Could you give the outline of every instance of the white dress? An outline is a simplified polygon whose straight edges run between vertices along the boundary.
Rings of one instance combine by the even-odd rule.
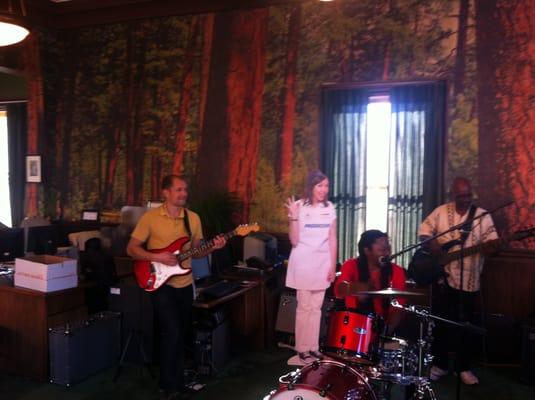
[[[297,200],[300,203],[298,221],[299,227],[299,240],[297,246],[292,249],[289,260],[286,281],[286,286],[291,288],[305,290],[321,290],[329,287],[330,283],[327,279],[328,274],[331,267],[332,259],[329,246],[329,232],[332,225],[336,219],[336,215],[334,207],[329,201],[325,207],[322,202],[315,207],[308,205],[304,205],[303,200]]]

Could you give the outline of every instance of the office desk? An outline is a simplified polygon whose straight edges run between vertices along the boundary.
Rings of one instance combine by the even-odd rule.
[[[85,304],[84,288],[80,287],[48,293],[13,286],[6,284],[0,286],[0,370],[40,380],[48,380],[48,329],[72,320],[78,320],[87,316],[87,310]]]
[[[279,300],[281,292],[284,287],[285,271],[281,268],[270,271],[266,271],[262,274],[246,273],[229,269],[223,273],[223,278],[230,280],[246,280],[251,282],[255,282],[258,286],[258,304],[255,317],[258,319],[258,329],[256,341],[257,349],[263,349],[275,344],[275,325]]]
[[[215,311],[222,308],[226,310],[230,319],[232,335],[232,341],[237,344],[245,342],[250,349],[263,349],[264,345],[264,341],[262,317],[261,286],[258,282],[250,281],[239,290],[221,298],[210,301],[194,301],[193,306],[200,310],[211,310]]]

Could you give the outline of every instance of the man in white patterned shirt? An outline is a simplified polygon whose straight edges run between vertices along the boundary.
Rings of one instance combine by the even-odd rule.
[[[433,305],[433,312],[448,319],[466,321],[474,323],[474,307],[480,288],[480,278],[483,267],[484,259],[483,254],[477,253],[472,255],[463,257],[462,264],[462,280],[461,276],[461,259],[456,259],[445,266],[447,278],[434,288]],[[435,209],[422,223],[419,230],[419,236],[421,240],[445,231],[451,227],[467,220],[473,207],[472,213],[476,217],[482,214],[485,210],[472,204],[472,191],[470,183],[466,178],[458,177],[453,180],[450,193],[453,201],[442,205]],[[443,324],[437,323],[434,332],[433,352],[434,358],[434,364],[431,370],[431,379],[436,380],[448,373],[448,363],[449,337],[457,340],[452,350],[458,352],[456,359],[456,371],[460,371],[462,381],[466,384],[471,385],[479,383],[478,378],[470,371],[473,345],[473,336],[468,332],[461,332],[458,328],[453,335],[448,335],[448,328]],[[463,236],[459,230],[455,230],[444,235],[431,242],[429,246],[433,252],[440,252],[444,245],[456,243],[447,252],[457,252],[461,247],[460,241],[464,240],[464,249],[498,238],[491,216],[488,214],[463,227],[468,233]]]

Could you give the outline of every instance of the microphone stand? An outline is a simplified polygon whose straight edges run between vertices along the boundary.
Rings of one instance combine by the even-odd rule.
[[[459,261],[460,265],[460,278],[459,301],[459,307],[458,312],[459,322],[464,322],[464,307],[463,302],[464,298],[463,291],[464,269],[464,256],[465,240],[461,240],[460,247],[460,257]],[[459,333],[459,341],[457,345],[456,364],[456,368],[457,373],[456,380],[456,399],[459,400],[461,397],[461,372],[460,363],[462,348],[462,344],[465,337],[465,333],[463,329]],[[472,229],[471,228],[469,232],[465,233],[467,231],[461,231],[461,237],[464,233],[466,235],[466,239]]]

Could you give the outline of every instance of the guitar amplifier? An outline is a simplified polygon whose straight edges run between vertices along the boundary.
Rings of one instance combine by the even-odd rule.
[[[76,383],[101,370],[113,366],[118,362],[120,354],[120,314],[107,311],[92,315],[85,319],[49,329],[50,378],[50,382],[67,386]]]
[[[275,328],[276,331],[286,333],[295,334],[295,322],[297,303],[296,294],[294,290],[286,290],[281,294]],[[320,338],[325,336],[327,332],[328,316],[330,311],[335,305],[335,299],[325,296],[322,308],[322,313],[320,329]]]

